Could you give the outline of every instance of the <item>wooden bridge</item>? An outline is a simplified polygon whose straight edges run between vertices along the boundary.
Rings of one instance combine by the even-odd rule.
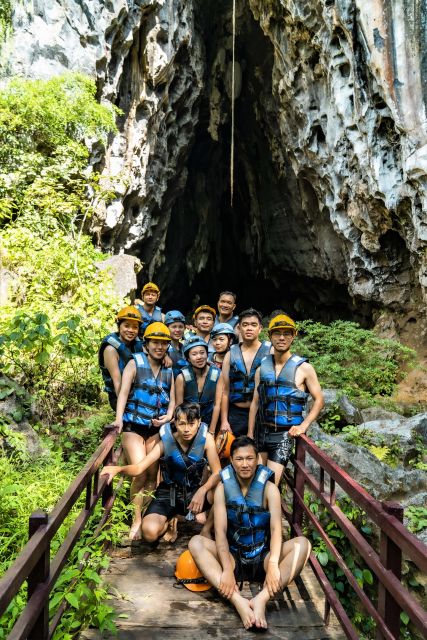
[[[301,535],[304,517],[313,526],[358,597],[367,615],[375,622],[377,640],[394,640],[400,638],[400,614],[403,610],[423,636],[427,638],[427,613],[401,583],[402,555],[416,564],[421,571],[427,573],[427,548],[402,526],[403,510],[398,504],[380,503],[355,482],[305,435],[297,439],[293,476],[286,478],[292,492],[292,508],[283,502],[284,521],[294,535]],[[51,638],[69,604],[65,600],[49,620],[49,596],[97,503],[102,500],[103,512],[97,527],[98,532],[106,524],[117,493],[99,477],[99,466],[118,460],[122,448],[114,449],[118,434],[115,428],[107,427],[103,441],[49,516],[41,511],[31,515],[29,526],[30,539],[18,558],[0,581],[0,617],[7,608],[26,580],[28,584],[28,602],[9,636],[9,640],[46,640]],[[106,576],[114,594],[117,611],[128,616],[119,619],[119,636],[122,640],[167,638],[171,640],[201,638],[248,638],[254,633],[244,630],[235,611],[212,590],[200,594],[174,588],[174,569],[176,560],[194,530],[187,523],[177,544],[152,546],[143,543],[138,549],[112,550],[111,564]],[[274,639],[312,640],[359,637],[315,555],[311,554],[309,563],[299,578],[285,590],[283,597],[270,602],[268,612],[269,629],[263,637]],[[368,597],[317,518],[303,502],[306,488],[318,499],[376,578],[378,586],[375,603]],[[379,530],[379,550],[374,549],[341,510],[336,501],[338,489],[363,510]],[[50,559],[50,545],[52,538],[84,492],[85,504],[54,558]],[[103,637],[95,629],[81,633],[81,639],[90,640]],[[307,455],[319,466],[316,477],[310,473],[306,465]],[[259,587],[245,582],[244,588],[248,594]]]

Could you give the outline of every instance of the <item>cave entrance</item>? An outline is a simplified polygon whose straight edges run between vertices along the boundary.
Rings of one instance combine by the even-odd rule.
[[[166,260],[155,274],[162,287],[162,303],[165,308],[179,308],[188,312],[199,303],[215,305],[220,291],[229,289],[237,293],[239,310],[253,305],[266,315],[280,307],[299,318],[307,317],[329,321],[335,318],[355,318],[366,324],[366,318],[360,306],[356,312],[346,286],[346,266],[340,242],[332,227],[328,213],[319,203],[309,175],[296,176],[285,156],[279,168],[272,150],[282,136],[278,128],[278,108],[272,86],[273,50],[270,42],[254,19],[248,7],[240,9],[236,55],[241,73],[241,89],[235,104],[235,174],[233,207],[230,203],[230,102],[227,75],[231,60],[230,3],[210,3],[202,2],[200,6],[199,24],[206,47],[206,88],[202,98],[194,142],[187,165],[188,176],[185,189],[173,206],[165,244]]]

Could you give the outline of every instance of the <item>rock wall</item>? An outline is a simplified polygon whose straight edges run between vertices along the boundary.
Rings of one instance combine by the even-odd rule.
[[[146,265],[145,275],[158,279],[170,304],[187,290],[193,295],[228,283],[241,291],[250,282],[247,294],[259,298],[267,290],[266,307],[272,299],[301,315],[329,306],[333,314],[342,316],[342,307],[367,318],[384,309],[417,322],[425,301],[427,228],[426,221],[427,131],[426,107],[427,11],[424,0],[247,0],[237,0],[236,41],[236,115],[235,194],[233,208],[229,202],[230,93],[232,32],[230,0],[113,0],[101,3],[90,0],[35,0],[31,3],[15,3],[12,36],[2,50],[3,75],[17,74],[42,78],[67,70],[80,70],[97,78],[100,99],[114,101],[123,111],[119,131],[102,158],[93,158],[117,198],[94,221],[92,231],[106,250],[136,254]]]

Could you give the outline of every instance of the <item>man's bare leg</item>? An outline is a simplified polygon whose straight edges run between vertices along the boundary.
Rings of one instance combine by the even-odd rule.
[[[288,585],[300,574],[308,559],[311,550],[311,546],[308,540],[304,537],[298,537],[283,543],[279,564],[281,587],[282,591]],[[270,598],[267,588],[264,586],[262,590],[250,601],[250,603],[255,615],[255,627],[267,629],[267,623],[265,615],[266,605]],[[268,565],[269,553],[264,560],[264,568],[267,572]]]
[[[281,478],[283,473],[284,467],[285,466],[281,464],[271,460],[267,460],[267,466],[274,472],[275,476],[275,482],[276,486],[279,486]]]
[[[213,538],[212,532],[213,534],[214,518],[214,513],[213,508],[211,508],[208,513],[205,523],[200,532],[200,535],[209,539]]]
[[[144,538],[147,542],[156,542],[166,532],[168,525],[168,521],[166,517],[162,515],[154,513],[151,513],[143,518],[142,523],[142,534]]]
[[[199,569],[211,585],[218,589],[219,587],[223,570],[219,561],[215,542],[198,534],[192,538],[189,543],[189,549]],[[252,627],[255,619],[254,612],[248,600],[242,596],[238,590],[236,584],[236,590],[231,597],[230,601],[236,609],[242,621],[244,628],[248,629]],[[231,559],[234,567],[234,560],[231,555]]]

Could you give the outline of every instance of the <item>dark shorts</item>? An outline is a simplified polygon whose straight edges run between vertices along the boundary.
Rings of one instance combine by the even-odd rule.
[[[108,395],[109,403],[114,412],[116,411],[117,403],[117,397],[115,393],[116,392],[108,392]]]
[[[248,430],[249,408],[245,408],[239,407],[230,403],[228,415],[228,420],[232,429],[233,435],[237,437],[243,435],[247,435]]]
[[[135,433],[140,436],[146,440],[150,437],[159,434],[159,428],[154,427],[150,426],[138,425],[134,423],[128,422],[123,422],[123,433],[128,433],[130,432]]]
[[[166,517],[168,520],[177,515],[187,516],[188,510],[188,505],[191,501],[193,494],[187,494],[185,502],[184,497],[181,491],[177,490],[175,494],[175,505],[171,505],[171,486],[161,481],[155,492],[153,499],[145,512],[144,517],[150,514],[158,514]],[[210,509],[211,505],[206,497],[202,510],[203,511]]]
[[[287,431],[268,431],[260,430],[261,432],[258,438],[258,448],[261,453],[267,453],[268,459],[284,466],[286,465],[293,451],[294,443],[294,438],[290,437]]]
[[[264,560],[270,549],[266,549],[262,553],[254,562],[242,562],[237,553],[231,552],[235,561],[235,565],[234,572],[235,578],[238,583],[245,581],[252,582],[258,582],[263,583],[266,575],[264,567]]]

